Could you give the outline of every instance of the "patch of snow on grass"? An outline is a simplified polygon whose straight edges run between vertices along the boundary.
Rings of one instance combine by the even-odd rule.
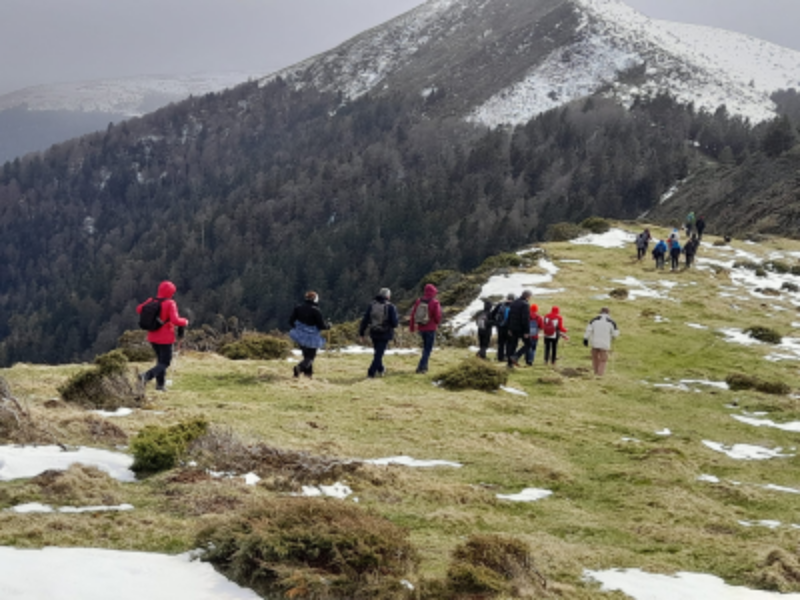
[[[353,493],[350,487],[340,482],[337,482],[330,486],[321,485],[317,486],[302,486],[302,496],[313,497],[323,496],[344,499]]]
[[[604,234],[591,234],[572,240],[571,243],[578,245],[589,245],[596,246],[607,249],[618,248],[624,248],[634,242],[636,238],[635,234],[623,230],[618,228],[612,228]]]
[[[667,437],[672,435],[672,433],[670,429],[669,428],[665,428],[664,430],[658,431],[655,432],[655,435]]]
[[[121,407],[114,411],[95,410],[89,411],[92,413],[106,418],[125,417],[130,416],[134,412],[132,408]]]
[[[533,488],[525,488],[520,493],[507,495],[499,494],[495,495],[499,499],[517,502],[534,502],[545,498],[552,495],[553,491]]]
[[[455,462],[440,460],[420,460],[412,458],[408,456],[396,456],[385,458],[364,460],[365,463],[379,465],[383,466],[388,465],[399,465],[417,468],[444,467],[460,468],[464,465]]]
[[[700,481],[714,483],[720,483],[720,479],[718,477],[711,475],[703,474],[699,476],[698,476],[697,480]]]
[[[0,446],[0,481],[34,477],[47,470],[65,470],[73,464],[82,464],[96,467],[104,471],[117,480],[125,482],[135,482],[135,474],[129,469],[133,462],[133,457],[125,454],[104,450],[82,447],[75,451],[64,451],[58,446],[23,447],[19,446]]]
[[[75,513],[118,511],[126,511],[133,510],[134,506],[130,504],[124,504],[113,506],[92,506],[80,507],[64,506],[55,508],[51,506],[38,503],[29,503],[27,504],[17,505],[6,510],[10,512],[30,514],[28,513],[51,513],[55,512],[77,514]]]
[[[137,552],[79,548],[46,548],[39,550],[0,547],[0,588],[3,600],[32,600],[36,599],[59,600],[139,600],[174,600],[178,598],[197,600],[259,600],[259,596],[253,591],[239,586],[215,571],[211,564],[192,560],[189,554],[174,556]]]
[[[735,419],[740,422],[757,427],[766,427],[779,429],[785,431],[800,432],[800,422],[798,421],[781,424],[775,423],[774,421],[766,419],[757,419],[749,417],[737,415],[730,415]]]
[[[521,390],[511,387],[504,386],[500,386],[500,388],[499,389],[508,393],[521,396],[528,397],[528,393],[524,392],[526,391]]]
[[[747,444],[735,444],[731,446],[726,446],[721,443],[705,440],[703,440],[703,444],[707,447],[715,451],[723,453],[729,457],[736,460],[766,460],[774,458],[783,458],[796,456],[793,454],[782,454],[782,448],[777,448],[773,450],[758,446]]]

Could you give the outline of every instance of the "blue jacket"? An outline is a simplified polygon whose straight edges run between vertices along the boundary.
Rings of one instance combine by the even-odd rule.
[[[396,307],[383,296],[377,296],[367,308],[359,328],[359,336],[363,337],[368,331],[372,340],[383,341],[391,341],[394,337],[394,329],[399,326],[399,321]],[[384,324],[385,329],[377,331],[371,329],[371,318],[373,307],[376,303],[384,306],[385,316]]]
[[[667,248],[667,247],[666,243],[662,240],[660,240],[656,245],[654,248],[653,253],[655,255],[662,254],[666,254]]]

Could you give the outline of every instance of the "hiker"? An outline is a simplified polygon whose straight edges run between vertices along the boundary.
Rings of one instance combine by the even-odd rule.
[[[376,375],[385,376],[386,370],[382,360],[389,342],[394,338],[394,329],[398,327],[399,323],[396,307],[390,302],[391,292],[389,288],[382,288],[368,308],[360,324],[359,335],[363,343],[365,343],[365,335],[368,330],[373,344],[374,351],[373,360],[368,370],[367,376],[373,379]]]
[[[701,242],[703,235],[706,225],[704,216],[702,216],[697,220],[696,225],[698,240]]]
[[[175,327],[184,328],[189,325],[189,321],[179,316],[178,307],[173,298],[177,288],[171,281],[163,281],[158,288],[157,298],[149,298],[135,309],[140,316],[140,326],[148,330],[147,339],[150,343],[156,355],[156,365],[145,373],[140,376],[140,382],[144,387],[151,379],[156,379],[156,391],[166,392],[166,373],[171,363],[173,354],[173,346],[175,342]]]
[[[415,373],[422,374],[427,373],[429,359],[433,349],[437,330],[442,318],[441,306],[436,297],[438,290],[433,284],[427,284],[424,288],[423,296],[416,301],[412,309],[409,329],[412,333],[419,331],[422,342],[422,354]]]
[[[675,271],[679,266],[680,255],[682,250],[680,244],[677,240],[673,240],[670,247],[671,271]]]
[[[691,212],[687,215],[685,225],[686,233],[687,237],[690,237],[692,233],[692,230],[695,225],[696,218],[694,212]]]
[[[667,245],[664,239],[658,241],[653,250],[652,255],[655,260],[656,269],[663,269],[665,265],[665,258],[667,251]]]
[[[507,320],[508,310],[515,297],[513,293],[509,293],[504,301],[499,302],[494,308],[492,312],[492,322],[497,329],[498,347],[497,358],[501,362],[506,362],[506,348],[508,340],[508,327]]]
[[[693,234],[690,240],[686,244],[683,249],[683,252],[685,256],[685,266],[688,270],[691,266],[694,261],[694,257],[696,256],[699,245],[697,234]]]
[[[325,347],[325,341],[320,332],[330,329],[330,324],[325,321],[319,308],[319,296],[315,291],[310,291],[305,294],[303,303],[295,307],[289,319],[289,323],[292,328],[289,334],[292,340],[298,344],[302,352],[303,360],[292,368],[295,379],[301,374],[309,378],[313,378],[313,365],[318,349]]]
[[[673,243],[680,243],[680,232],[678,228],[674,228],[670,235],[667,241],[668,248],[671,250]]]
[[[527,354],[528,349],[530,345],[530,309],[529,300],[533,294],[530,290],[525,290],[519,298],[510,304],[508,311],[508,338],[506,351],[507,367],[519,367],[519,357]],[[520,340],[524,341],[521,349],[517,351],[517,347]]]
[[[610,312],[607,307],[603,307],[599,315],[590,321],[586,329],[583,342],[585,347],[591,347],[591,355],[594,374],[598,376],[603,376],[605,371],[611,349],[612,340],[619,336],[619,330],[616,324],[610,317]]]
[[[545,365],[549,363],[554,366],[557,359],[557,348],[559,339],[563,337],[566,340],[570,339],[566,335],[567,331],[563,323],[563,319],[558,306],[553,306],[550,313],[545,316],[543,320],[543,329],[545,345]]]
[[[528,366],[532,366],[534,361],[540,333],[543,329],[543,318],[538,312],[538,304],[531,304],[530,309],[530,324],[529,328],[530,336],[530,342],[526,356],[526,363]]]
[[[649,229],[645,229],[642,233],[638,235],[636,240],[637,254],[637,260],[641,260],[646,254],[651,237]]]
[[[477,330],[479,349],[476,356],[486,360],[488,348],[491,342],[492,332],[493,325],[491,321],[492,303],[487,299],[483,299],[484,305],[482,310],[477,313],[475,317]]]

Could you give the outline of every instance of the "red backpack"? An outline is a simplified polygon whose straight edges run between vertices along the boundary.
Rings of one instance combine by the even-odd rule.
[[[544,317],[544,325],[543,330],[546,337],[552,337],[556,335],[556,325],[557,321],[549,316]]]

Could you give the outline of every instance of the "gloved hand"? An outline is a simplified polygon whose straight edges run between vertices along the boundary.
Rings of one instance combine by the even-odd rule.
[[[184,326],[179,326],[177,329],[177,336],[179,339],[183,339],[185,335],[185,331],[186,327]]]
[[[588,344],[588,339],[584,339],[583,341],[583,345],[586,347],[588,347],[589,343]]]

